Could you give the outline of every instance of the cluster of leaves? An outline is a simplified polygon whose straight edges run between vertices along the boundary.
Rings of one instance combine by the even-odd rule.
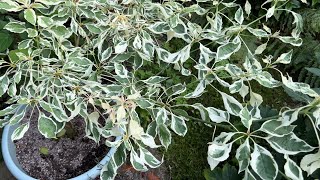
[[[298,11],[301,15],[303,19],[303,31],[301,34],[304,43],[300,46],[293,49],[293,53],[291,63],[283,68],[288,72],[293,75],[293,79],[295,79],[299,82],[304,82],[308,84],[312,87],[319,93],[320,81],[320,66],[319,45],[319,40],[318,36],[320,27],[319,21],[320,19],[319,12],[311,6],[311,3],[302,5],[301,3],[295,2],[291,5],[286,6],[292,10]],[[280,21],[269,21],[267,25],[272,25],[272,27],[280,27],[282,31],[288,31],[292,28],[294,28],[294,18],[290,16],[286,13],[278,13],[277,18]],[[270,51],[274,49],[274,55],[279,55],[282,51],[286,51],[291,47],[288,47],[284,44],[278,41],[274,41],[267,47],[267,51]],[[299,101],[305,101],[308,97],[294,93],[288,90],[286,90],[290,96]]]
[[[238,146],[235,156],[239,164],[239,172],[243,173],[245,179],[275,179],[280,171],[271,151],[282,154],[285,162],[283,175],[293,179],[303,179],[302,170],[310,174],[319,168],[320,156],[317,148],[310,145],[294,133],[294,123],[301,114],[307,116],[314,128],[315,135],[319,140],[320,108],[320,97],[309,85],[292,81],[291,77],[276,69],[277,64],[289,64],[293,53],[292,49],[277,56],[261,56],[268,46],[269,40],[276,39],[288,45],[299,46],[303,43],[299,36],[302,30],[302,16],[286,8],[287,0],[267,0],[260,6],[264,13],[250,21],[251,5],[248,0],[243,6],[233,2],[198,0],[193,3],[169,1],[158,3],[146,0],[1,0],[0,8],[8,12],[23,13],[24,21],[13,18],[3,28],[15,34],[27,33],[27,38],[19,42],[14,58],[8,55],[0,61],[1,67],[7,69],[1,77],[0,95],[7,93],[11,98],[6,102],[11,105],[0,111],[0,126],[21,123],[11,136],[13,140],[21,139],[29,127],[29,122],[20,123],[28,109],[39,111],[38,130],[47,138],[55,138],[75,116],[82,116],[86,124],[86,136],[97,142],[102,138],[122,136],[119,140],[113,141],[105,140],[106,145],[117,148],[116,152],[102,169],[100,177],[104,179],[113,179],[119,166],[124,163],[128,155],[135,170],[143,171],[160,166],[162,161],[155,158],[148,149],[162,147],[167,148],[171,144],[172,132],[183,137],[187,132],[186,120],[199,121],[225,130],[209,142],[207,159],[211,169],[215,169],[219,163],[227,160],[233,147]],[[275,88],[281,86],[308,96],[310,101],[300,107],[293,108],[283,107],[277,116],[266,118],[260,114],[263,98],[250,84],[254,80],[264,88]],[[167,84],[169,77],[161,76],[162,72],[156,73],[145,79],[136,72],[151,64],[162,68],[168,66],[177,74],[188,77],[197,85],[192,89],[183,82],[172,81]],[[290,34],[272,30],[263,23],[282,10],[293,16],[295,25]],[[206,107],[197,100],[209,87],[220,93],[224,106],[224,110],[213,107]],[[166,51],[165,41],[170,42],[174,39],[179,39],[184,42],[182,47],[174,52]],[[245,36],[250,36],[264,43],[256,47],[249,46]],[[141,110],[148,113],[150,120],[144,129],[142,125]],[[299,165],[289,156],[312,152],[304,156]],[[200,111],[200,118],[187,115],[186,108]],[[192,16],[199,16],[206,19],[205,25],[193,20]],[[181,99],[193,99],[197,104],[181,104]],[[280,80],[275,79],[269,71],[273,71],[279,74]],[[233,59],[240,51],[243,58]]]

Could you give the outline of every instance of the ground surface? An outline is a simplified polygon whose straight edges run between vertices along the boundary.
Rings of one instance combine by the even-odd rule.
[[[3,161],[2,163],[1,161],[0,166],[0,179],[3,180],[15,180],[15,178],[14,178],[6,167]]]

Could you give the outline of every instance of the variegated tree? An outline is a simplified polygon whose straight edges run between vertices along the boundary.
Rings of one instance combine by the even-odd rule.
[[[211,127],[224,129],[222,133],[209,142],[207,160],[212,170],[228,158],[233,146],[237,146],[236,157],[239,163],[239,173],[244,171],[244,179],[275,179],[279,173],[291,179],[303,179],[302,170],[310,174],[320,167],[319,147],[312,147],[294,133],[295,125],[299,115],[306,115],[312,123],[315,135],[319,140],[320,108],[320,96],[306,84],[293,82],[292,78],[277,69],[277,64],[289,64],[293,53],[292,50],[273,58],[272,52],[266,52],[269,41],[278,40],[291,46],[300,46],[303,42],[299,36],[303,27],[302,16],[285,7],[291,0],[266,0],[261,7],[262,15],[251,19],[251,5],[249,1],[242,5],[230,1],[216,0],[176,1],[170,0],[159,3],[148,0],[1,0],[0,9],[15,13],[22,13],[24,18],[11,18],[5,29],[17,34],[26,33],[28,37],[19,43],[16,50],[1,60],[1,68],[7,69],[1,77],[0,95],[7,93],[11,98],[6,102],[11,105],[0,111],[0,126],[18,124],[28,109],[41,111],[38,121],[39,131],[47,138],[55,138],[74,117],[80,115],[86,123],[85,135],[98,143],[102,137],[123,136],[119,141],[105,141],[106,145],[118,148],[110,162],[102,168],[101,179],[113,179],[119,166],[124,163],[128,155],[135,170],[143,171],[160,166],[162,160],[156,159],[148,149],[161,147],[168,148],[173,132],[183,137],[187,132],[186,121],[200,121]],[[260,108],[264,97],[251,87],[252,80],[259,83],[261,88],[273,88],[282,86],[298,93],[306,95],[311,99],[309,103],[293,109],[283,107],[278,116],[262,118]],[[169,79],[159,72],[146,79],[139,79],[135,73],[145,66],[146,62],[165,68],[169,67],[174,68],[177,75],[191,78],[197,85],[195,89],[188,89],[184,81],[168,86],[164,83]],[[177,99],[198,99],[206,90],[211,87],[219,93],[224,104],[224,110],[213,107],[204,107],[201,103],[189,104],[177,103]],[[280,12],[288,13],[293,16],[295,27],[289,35],[268,27],[265,22]],[[178,39],[182,40],[185,46],[175,52],[170,52],[164,48],[164,44]],[[19,126],[12,135],[13,140],[21,139],[30,126],[28,122]],[[283,172],[279,172],[279,167],[270,151],[281,153],[286,161]],[[147,111],[152,120],[146,127],[142,126],[138,108]],[[263,43],[254,49],[249,46],[245,36],[250,36]],[[289,157],[302,152],[309,152],[300,163],[294,161]],[[194,109],[200,111],[201,118],[189,116],[187,112],[181,109]],[[241,123],[245,131],[240,131],[234,123]],[[241,58],[233,59],[240,50],[242,54]],[[193,66],[189,69],[185,67],[186,61]],[[198,21],[194,17],[205,20],[204,24]],[[281,79],[273,78],[276,73]],[[252,127],[258,123],[258,128]]]

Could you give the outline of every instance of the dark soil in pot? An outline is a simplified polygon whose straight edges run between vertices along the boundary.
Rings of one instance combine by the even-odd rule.
[[[81,117],[77,117],[71,121],[73,127],[76,133],[72,139],[70,138],[63,137],[58,140],[46,139],[38,130],[37,126],[38,112],[35,110],[31,116],[31,111],[27,112],[22,122],[26,122],[30,120],[30,127],[22,139],[15,142],[17,159],[24,170],[29,175],[35,178],[43,180],[63,180],[81,175],[99,163],[108,152],[109,148],[102,143],[98,144],[91,140],[85,137],[85,122]],[[48,155],[45,155],[40,152],[40,148],[48,150]]]

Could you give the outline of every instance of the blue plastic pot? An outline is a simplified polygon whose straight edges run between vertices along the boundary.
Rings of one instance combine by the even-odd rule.
[[[19,126],[18,125],[12,126],[7,125],[4,129],[2,139],[2,152],[5,163],[10,172],[14,175],[13,176],[19,180],[35,180],[37,179],[33,178],[25,173],[21,167],[16,157],[16,151],[14,143],[11,140],[11,135],[15,129]],[[90,170],[83,174],[78,176],[71,179],[69,180],[88,180],[93,179],[99,176],[100,175],[101,165],[105,164],[109,161],[111,156],[115,153],[116,149],[117,148],[111,148],[106,156],[101,160],[99,164],[94,167]],[[117,136],[116,140],[120,140],[122,138]]]

